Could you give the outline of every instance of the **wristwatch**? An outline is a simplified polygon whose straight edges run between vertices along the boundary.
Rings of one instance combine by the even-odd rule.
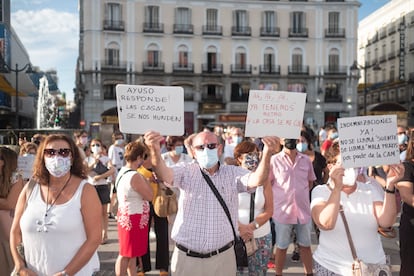
[[[255,229],[258,229],[260,227],[259,223],[255,220],[254,219],[253,223],[255,227]]]
[[[64,270],[60,273],[61,275],[62,276],[69,276],[69,274]]]

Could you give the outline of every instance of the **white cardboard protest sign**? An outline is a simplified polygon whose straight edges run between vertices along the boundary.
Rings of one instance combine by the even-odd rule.
[[[120,131],[126,133],[139,134],[143,134],[149,130],[153,130],[161,133],[161,135],[168,135],[179,136],[184,135],[184,92],[182,87],[174,86],[152,86],[130,85],[118,84],[116,88],[117,105]]]
[[[277,91],[259,90],[250,90],[249,96],[248,107],[246,122],[245,137],[252,137],[277,136],[284,138],[299,138],[302,125],[306,100],[306,94],[304,93]]]
[[[22,175],[23,179],[27,179],[31,178],[33,171],[33,166],[35,158],[35,155],[29,155],[31,154],[27,155],[22,155],[18,156],[18,166],[17,164],[18,169]]]
[[[366,116],[342,118],[338,119],[338,128],[339,142],[342,162],[342,166],[346,168],[363,167],[392,164],[396,164],[400,162],[397,135],[397,115],[379,115],[377,116]]]

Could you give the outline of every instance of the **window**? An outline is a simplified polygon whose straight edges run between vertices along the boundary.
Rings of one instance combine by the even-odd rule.
[[[243,10],[237,10],[233,12],[233,18],[232,35],[250,36],[251,34],[251,29],[249,26],[248,19],[248,15],[247,11]]]
[[[263,60],[263,72],[275,72],[275,57],[274,52],[272,48],[266,48],[264,53]]]
[[[104,92],[104,99],[109,100],[115,100],[116,98],[116,84],[107,84],[103,86]]]
[[[276,19],[275,12],[273,11],[264,11],[263,16],[263,26],[266,32],[272,32],[276,26]]]
[[[328,17],[328,32],[331,33],[339,33],[339,27],[340,13],[338,12],[329,12]]]
[[[336,50],[332,50],[328,57],[328,68],[329,72],[338,72],[339,70],[339,55],[337,50],[335,49]]]
[[[295,49],[292,55],[292,68],[293,72],[301,72],[303,67],[303,60],[302,51],[299,49]]]
[[[147,54],[147,62],[148,66],[153,67],[159,67],[160,65],[160,53],[158,49],[158,46],[152,44],[148,47]]]
[[[181,67],[188,67],[188,50],[186,46],[183,45],[179,47],[178,52],[178,66]]]
[[[245,69],[246,67],[246,52],[244,48],[240,47],[238,48],[237,49],[235,55],[235,61],[236,69]]]
[[[178,7],[180,8],[176,8],[175,18],[174,31],[176,33],[192,33],[193,31],[191,22],[191,10],[188,8]]]
[[[296,34],[300,34],[304,32],[305,32],[305,25],[306,27],[305,20],[305,14],[302,12],[292,12],[291,15],[291,29],[292,33]]]
[[[395,67],[396,66],[392,65],[389,70],[390,70],[389,73],[389,81],[395,81]]]
[[[207,30],[214,31],[217,29],[218,22],[218,13],[217,9],[207,9],[206,14],[206,22]]]
[[[105,49],[105,65],[114,66],[119,66],[120,64],[120,55],[119,46],[115,43],[111,43],[107,46],[109,47]]]
[[[241,84],[239,83],[232,83],[231,86],[231,101],[238,102],[247,102],[250,88],[250,84],[248,83]]]
[[[120,4],[114,3],[108,3],[106,6],[105,14],[105,18],[108,20],[113,21],[120,21],[122,17],[121,14],[121,8]]]
[[[149,26],[150,27],[157,27],[159,24],[159,7],[157,6],[147,6],[145,9],[145,21]]]
[[[287,91],[292,92],[297,92],[306,93],[306,86],[304,84],[300,83],[290,83],[289,85],[288,83]]]
[[[342,96],[340,92],[340,89],[341,85],[336,83],[329,83],[325,85],[325,102],[342,102]]]

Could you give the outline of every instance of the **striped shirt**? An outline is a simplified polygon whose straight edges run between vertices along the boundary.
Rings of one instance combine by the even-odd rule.
[[[210,252],[220,248],[232,241],[234,237],[230,223],[222,207],[203,176],[197,163],[184,164],[173,167],[174,175],[173,186],[179,188],[180,192],[178,210],[172,230],[172,238],[176,243],[180,244],[193,251],[204,253]],[[233,223],[236,233],[238,228],[237,224],[238,218],[238,193],[247,191],[247,183],[250,172],[242,167],[234,166],[220,165],[219,169],[212,176],[206,172],[223,198],[230,212]]]

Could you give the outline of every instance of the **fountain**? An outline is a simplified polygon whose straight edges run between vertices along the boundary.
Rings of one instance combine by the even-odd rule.
[[[49,93],[49,84],[46,75],[39,79],[38,101],[37,104],[37,121],[36,123],[37,129],[49,129],[54,127],[55,102],[55,97]]]

